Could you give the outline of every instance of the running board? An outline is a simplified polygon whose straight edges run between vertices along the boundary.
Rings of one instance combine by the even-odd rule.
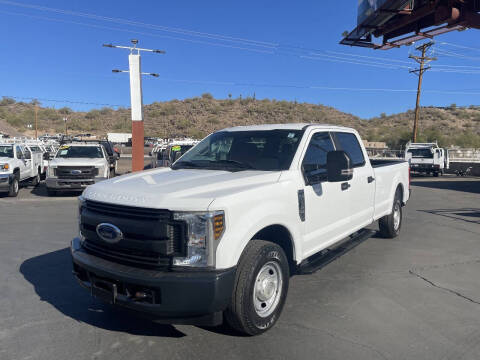
[[[320,251],[320,252],[313,255],[303,261],[297,268],[296,274],[301,275],[312,274],[330,263],[354,248],[375,234],[376,231],[367,229],[363,229],[351,235],[340,243],[338,246]]]

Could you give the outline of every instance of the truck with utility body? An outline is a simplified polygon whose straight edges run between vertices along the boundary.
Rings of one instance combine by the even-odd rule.
[[[62,191],[82,191],[88,186],[111,177],[112,172],[110,168],[109,158],[104,146],[98,143],[84,142],[73,142],[75,143],[65,144],[60,146],[54,158],[50,160],[47,172],[46,185],[48,195],[53,196]]]
[[[405,160],[409,162],[411,171],[415,173],[422,173],[428,175],[432,174],[435,177],[442,175],[449,169],[449,154],[447,149],[440,148],[437,143],[413,143],[409,142],[406,146],[405,153]]]
[[[13,142],[14,143],[0,143],[0,192],[8,193],[8,196],[13,197],[17,197],[21,182],[29,182],[36,187],[40,182],[42,160],[42,156],[41,152],[32,151],[27,145]]]
[[[78,214],[79,232],[70,244],[75,278],[93,295],[109,303],[139,311],[160,323],[218,325],[225,319],[234,329],[249,335],[259,334],[271,328],[279,317],[286,299],[290,276],[300,273],[311,273],[320,267],[326,251],[349,237],[358,239],[366,227],[378,220],[381,236],[395,238],[400,232],[403,220],[403,208],[410,196],[408,163],[402,160],[370,161],[359,135],[355,130],[343,127],[313,124],[272,124],[224,129],[211,134],[177,160],[171,167],[129,174],[88,187],[79,198]]]
[[[76,142],[90,144],[99,144],[103,146],[105,151],[107,155],[107,158],[112,175],[113,177],[117,171],[118,167],[118,159],[120,158],[120,154],[118,151],[110,141],[106,140],[99,139],[99,140],[95,139],[91,140],[73,139],[73,140],[61,142],[61,144],[72,143]]]
[[[183,140],[176,140],[169,143],[165,145],[161,145],[154,148],[152,152],[152,167],[168,167],[196,145],[200,142],[198,140],[188,139]]]

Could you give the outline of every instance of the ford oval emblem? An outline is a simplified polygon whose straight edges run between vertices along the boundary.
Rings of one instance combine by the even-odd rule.
[[[78,175],[82,174],[82,171],[80,170],[71,170],[71,174],[74,175]]]
[[[120,229],[116,226],[108,223],[101,223],[96,226],[96,231],[99,237],[106,242],[110,243],[112,244],[117,243],[123,239],[123,234]]]

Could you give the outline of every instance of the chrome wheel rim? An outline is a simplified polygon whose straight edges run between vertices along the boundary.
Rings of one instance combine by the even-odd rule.
[[[15,194],[16,193],[17,193],[19,189],[19,185],[18,181],[14,181],[13,186]]]
[[[396,202],[394,208],[393,212],[394,228],[396,230],[398,230],[400,225],[401,217],[401,211],[400,206],[398,202]]]
[[[271,261],[263,265],[256,277],[253,293],[253,299],[255,310],[257,315],[264,318],[272,314],[280,301],[282,293],[283,278],[281,269],[278,263]]]

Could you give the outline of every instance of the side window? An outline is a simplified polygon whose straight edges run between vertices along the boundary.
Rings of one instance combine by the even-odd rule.
[[[352,167],[360,167],[365,165],[365,160],[362,149],[355,135],[351,133],[346,133],[338,132],[334,134],[337,150],[342,150],[346,152],[349,156],[352,162]]]
[[[31,159],[31,152],[29,148],[25,147],[24,150],[24,154],[26,159]]]
[[[23,152],[20,146],[16,146],[17,159],[22,159],[24,156]]]
[[[327,152],[335,150],[332,140],[328,132],[323,132],[319,133],[316,133],[312,136],[302,163],[302,167],[305,175],[306,175],[310,178],[314,178],[319,181],[326,180],[327,171],[326,167],[327,159]]]

